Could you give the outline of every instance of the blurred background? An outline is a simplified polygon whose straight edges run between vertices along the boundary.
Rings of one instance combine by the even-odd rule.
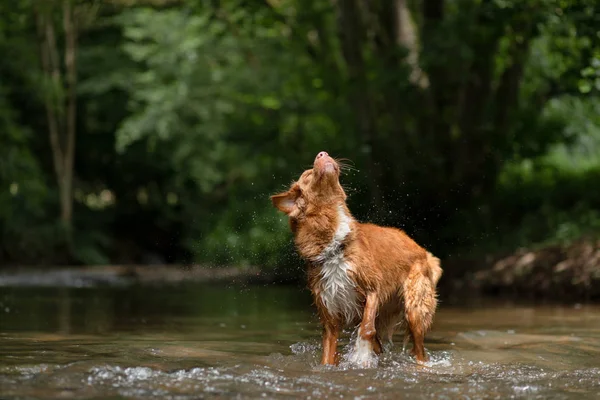
[[[398,0],[394,1],[322,0],[125,0],[79,1],[1,1],[0,6],[0,266],[35,266],[133,264],[194,264],[203,267],[256,267],[266,274],[302,275],[285,218],[272,207],[268,196],[287,187],[321,150],[351,160],[353,168],[342,177],[353,213],[360,220],[400,227],[446,262],[446,275],[471,273],[489,264],[497,272],[527,264],[547,281],[561,273],[589,290],[600,264],[600,12],[596,0]]]

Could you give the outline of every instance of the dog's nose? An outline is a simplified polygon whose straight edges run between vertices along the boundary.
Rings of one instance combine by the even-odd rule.
[[[317,154],[316,159],[319,159],[325,156],[328,156],[328,153],[324,151],[322,151]]]

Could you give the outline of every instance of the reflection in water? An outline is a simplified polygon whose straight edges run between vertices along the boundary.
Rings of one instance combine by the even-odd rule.
[[[320,366],[320,329],[312,310],[308,293],[292,287],[246,287],[205,285],[138,287],[67,289],[3,288],[0,297],[0,393],[2,397],[55,398],[104,398],[108,397],[188,399],[202,397],[229,398],[331,397],[378,398],[595,398],[600,389],[600,309],[590,306],[562,307],[542,307],[480,304],[474,308],[442,305],[426,344],[432,360],[420,367],[407,355],[402,353],[400,343],[380,360],[378,368],[367,370]]]

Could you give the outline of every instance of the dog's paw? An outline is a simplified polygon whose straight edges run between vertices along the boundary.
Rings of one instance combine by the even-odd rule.
[[[378,363],[378,357],[374,350],[370,341],[362,339],[359,335],[356,340],[355,345],[350,351],[345,358],[345,361],[352,366],[362,368],[375,368]]]

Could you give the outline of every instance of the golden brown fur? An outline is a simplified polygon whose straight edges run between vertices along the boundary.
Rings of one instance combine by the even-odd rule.
[[[297,182],[293,183],[288,191],[271,197],[274,205],[289,216],[290,226],[294,234],[297,249],[308,265],[308,285],[313,295],[324,330],[323,337],[323,365],[337,363],[337,340],[344,325],[360,323],[359,334],[363,340],[369,341],[372,350],[378,354],[382,351],[381,340],[391,341],[392,335],[398,326],[404,326],[414,345],[413,352],[419,362],[426,360],[423,344],[425,333],[430,329],[437,304],[436,285],[442,273],[439,260],[421,247],[402,231],[398,229],[357,222],[352,217],[346,205],[346,195],[339,182],[339,164],[322,151],[315,160],[313,169],[306,170]],[[349,301],[356,301],[360,313],[351,317],[333,312],[332,303],[343,300],[331,295],[336,293],[324,282],[326,274],[325,268],[334,275],[331,279],[334,288],[343,286],[346,273],[352,284],[353,295],[344,294]]]

